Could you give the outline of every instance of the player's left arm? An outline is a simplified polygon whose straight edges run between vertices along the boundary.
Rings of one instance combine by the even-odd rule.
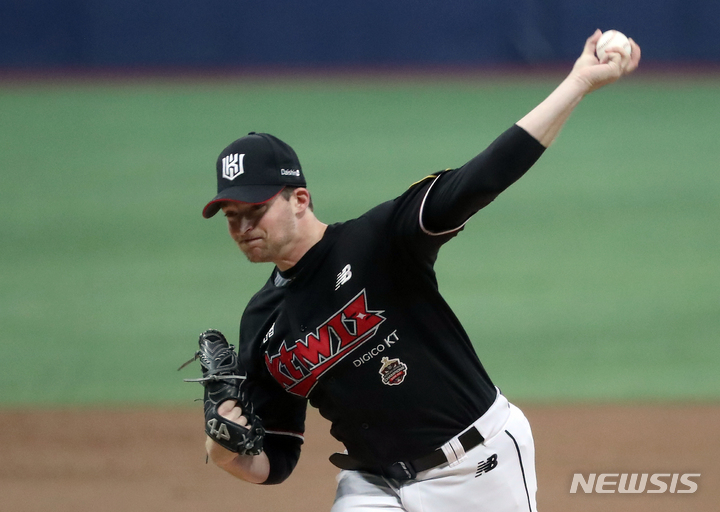
[[[256,484],[278,484],[284,481],[293,471],[299,459],[303,442],[303,433],[278,430],[267,430],[265,434],[263,451],[257,455],[241,454],[228,450],[210,437],[206,435],[206,450],[210,459],[218,466],[237,478]],[[228,400],[218,406],[218,414],[228,420],[244,427],[248,424],[247,418],[238,402],[234,400]],[[292,415],[304,417],[304,405]],[[294,405],[280,404],[283,409],[280,416]],[[300,400],[295,403],[301,404]]]
[[[270,474],[270,461],[265,451],[257,455],[242,455],[231,451],[223,447],[208,436],[206,436],[206,450],[211,460],[218,466],[235,477],[249,482],[258,484],[266,482]],[[221,416],[243,426],[247,426],[247,419],[242,414],[242,410],[234,400],[229,400],[219,405],[218,412]]]

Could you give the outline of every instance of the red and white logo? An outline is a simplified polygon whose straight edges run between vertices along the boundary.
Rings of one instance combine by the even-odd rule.
[[[382,365],[379,371],[383,384],[391,386],[398,385],[402,383],[407,375],[408,367],[398,359],[389,359],[388,357],[384,357],[380,360]]]
[[[278,353],[271,356],[266,353],[266,365],[271,374],[287,391],[302,397],[307,397],[323,374],[376,334],[380,325],[387,319],[380,314],[384,311],[369,310],[367,305],[366,290],[363,289],[359,294],[315,330],[307,335],[304,340],[297,340],[289,346],[287,341],[283,342]]]

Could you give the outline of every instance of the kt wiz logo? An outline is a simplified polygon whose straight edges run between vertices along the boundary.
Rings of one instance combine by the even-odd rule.
[[[233,180],[244,173],[243,161],[246,154],[231,154],[226,156],[222,160],[222,177],[228,180]]]
[[[379,311],[369,310],[366,299],[366,291],[362,290],[358,295],[307,336],[290,344],[284,341],[276,355],[266,355],[266,366],[275,379],[289,392],[306,398],[314,387],[319,377],[347,356],[352,351],[374,336],[385,319]]]
[[[687,493],[695,493],[699,487],[696,481],[701,475],[692,473],[679,474],[663,473],[648,474],[606,473],[598,474],[590,473],[586,479],[583,474],[574,474],[571,486],[570,493],[577,493],[579,487],[586,493],[598,493],[602,494],[619,493],[646,493],[650,494],[667,492],[680,494]]]

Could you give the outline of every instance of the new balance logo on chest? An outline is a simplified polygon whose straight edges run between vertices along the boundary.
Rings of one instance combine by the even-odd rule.
[[[337,276],[335,290],[338,290],[341,286],[349,281],[352,277],[351,265],[347,264]]]
[[[275,323],[273,323],[269,330],[266,334],[261,343],[261,345],[263,345],[268,342],[268,341],[274,334],[275,327]]]

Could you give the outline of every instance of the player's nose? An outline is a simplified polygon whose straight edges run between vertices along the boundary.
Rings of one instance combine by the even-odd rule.
[[[250,218],[246,216],[242,216],[240,220],[239,227],[241,235],[242,234],[244,234],[248,232],[254,228],[255,223],[254,219]]]

